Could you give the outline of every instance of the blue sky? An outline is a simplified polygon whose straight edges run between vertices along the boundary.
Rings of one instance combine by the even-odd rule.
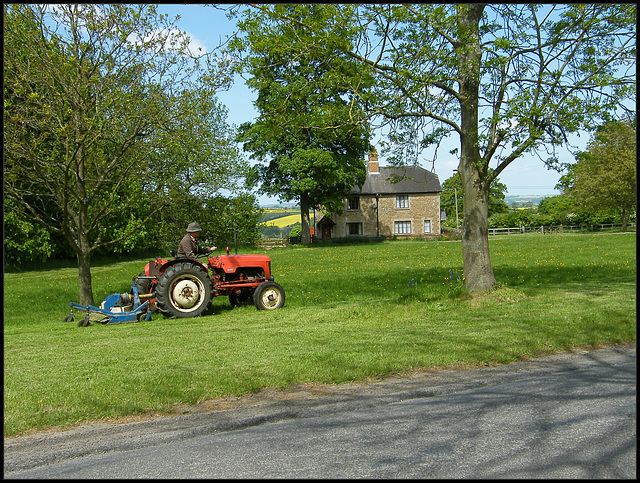
[[[198,4],[160,4],[158,8],[160,13],[167,13],[172,17],[179,15],[178,27],[190,36],[193,44],[208,50],[213,49],[225,35],[233,32],[235,26],[233,22],[228,20],[223,12],[212,7]],[[547,169],[540,158],[534,154],[525,156],[513,162],[499,177],[499,181],[507,186],[509,195],[540,195],[550,196],[561,194],[554,188],[561,176],[557,172]],[[247,88],[242,79],[238,77],[229,91],[218,94],[219,101],[228,108],[228,123],[237,125],[255,119],[257,112],[252,104],[257,95]],[[442,142],[435,165],[435,172],[442,183],[451,176],[458,165],[458,159],[448,152],[459,145],[458,138],[452,138]],[[570,138],[573,148],[562,148],[557,151],[560,162],[575,162],[572,151],[585,149],[589,138],[588,134],[584,134],[580,137],[574,136]],[[433,153],[425,152],[420,159],[421,166],[431,171]],[[261,205],[278,202],[276,198],[270,198],[262,196],[260,200]],[[385,158],[380,156],[380,165],[385,166]],[[540,155],[544,160],[549,156],[543,151]]]

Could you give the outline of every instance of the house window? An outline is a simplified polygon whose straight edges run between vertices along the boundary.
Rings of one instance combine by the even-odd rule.
[[[410,234],[411,232],[411,222],[409,221],[395,221],[394,224],[394,233],[397,234]]]
[[[405,209],[409,208],[409,199],[408,195],[400,195],[396,196],[396,207],[399,209]]]
[[[359,210],[359,197],[352,197],[348,199],[348,210]]]
[[[431,233],[431,220],[424,220],[424,233]]]
[[[347,223],[347,235],[362,235],[363,233],[363,224],[361,223]]]

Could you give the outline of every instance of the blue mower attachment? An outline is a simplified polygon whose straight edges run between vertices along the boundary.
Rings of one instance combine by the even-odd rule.
[[[148,278],[152,279],[155,277],[147,277],[139,276],[133,278],[131,293],[117,293],[108,295],[101,303],[99,307],[88,305],[84,306],[73,302],[70,303],[70,314],[63,319],[64,322],[69,322],[74,320],[74,310],[85,312],[85,317],[77,323],[79,327],[85,327],[89,325],[91,320],[105,324],[115,324],[131,322],[136,322],[142,320],[151,320],[151,315],[150,306],[151,300],[142,301],[137,289],[136,280],[141,278],[144,279]],[[142,298],[151,299],[152,294],[144,294]]]

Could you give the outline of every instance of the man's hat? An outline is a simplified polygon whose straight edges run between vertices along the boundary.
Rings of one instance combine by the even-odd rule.
[[[189,224],[186,231],[190,233],[195,232],[201,232],[202,230],[200,226],[197,222],[193,222]]]

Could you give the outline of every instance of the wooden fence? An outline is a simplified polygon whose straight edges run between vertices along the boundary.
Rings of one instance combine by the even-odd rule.
[[[512,234],[537,233],[542,234],[547,234],[573,232],[591,232],[620,230],[623,226],[620,224],[594,224],[590,225],[563,225],[549,226],[529,227],[493,228],[488,228],[489,235]],[[627,228],[630,231],[636,231],[636,223],[628,223]]]
[[[276,247],[285,247],[289,245],[289,237],[274,237],[268,238],[264,237],[259,241],[259,246],[263,248],[270,249]]]

